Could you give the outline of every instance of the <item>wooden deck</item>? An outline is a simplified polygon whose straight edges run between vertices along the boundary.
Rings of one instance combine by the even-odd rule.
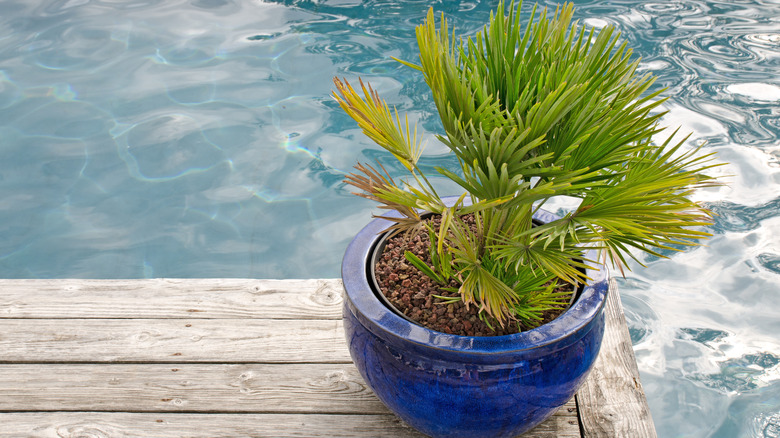
[[[400,438],[421,436],[389,412],[368,389],[351,362],[344,339],[341,317],[341,280],[184,280],[0,280],[0,437],[238,437],[375,437]],[[525,437],[656,437],[639,376],[618,295],[611,292],[607,307],[607,331],[600,356],[586,384],[571,401]]]

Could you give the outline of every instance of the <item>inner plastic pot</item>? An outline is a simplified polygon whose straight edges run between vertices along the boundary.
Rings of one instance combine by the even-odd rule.
[[[376,278],[375,267],[384,250],[388,240],[393,233],[389,231],[383,234],[372,249],[370,258],[370,262],[367,267],[367,274],[371,284],[372,290],[376,297],[389,309],[395,314],[412,323],[419,325],[420,324],[404,314],[392,304],[382,292]],[[580,284],[572,295],[565,309],[558,317],[562,316],[572,305],[579,297],[583,289],[584,285]],[[533,220],[534,225],[543,225],[540,221]],[[430,213],[422,216],[425,219],[434,215]]]

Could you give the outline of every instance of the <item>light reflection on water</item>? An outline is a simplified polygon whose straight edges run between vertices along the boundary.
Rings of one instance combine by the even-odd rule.
[[[431,100],[420,76],[388,58],[414,59],[414,30],[430,4],[447,13],[464,33],[476,32],[498,2],[355,0],[241,2],[224,0],[95,2],[9,0],[0,5],[0,277],[33,278],[253,277],[264,278],[338,277],[341,254],[352,235],[368,220],[373,204],[349,194],[341,179],[357,160],[388,159],[338,109],[330,97],[332,76],[368,78],[389,102],[406,111],[430,133],[425,166],[455,166],[432,135],[440,130]],[[773,1],[590,1],[577,1],[579,19],[592,26],[616,25],[643,60],[642,70],[658,75],[657,87],[668,87],[665,123],[692,133],[691,145],[702,143],[729,164],[713,172],[726,176],[730,186],[696,193],[718,215],[708,245],[672,255],[670,260],[646,257],[647,269],[637,270],[620,280],[621,294],[652,412],[660,437],[780,437],[780,312],[777,305],[780,288],[780,37],[780,4]],[[439,180],[445,191],[458,189]]]

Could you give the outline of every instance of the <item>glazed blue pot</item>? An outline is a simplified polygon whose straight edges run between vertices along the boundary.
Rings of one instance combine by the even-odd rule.
[[[369,262],[375,245],[390,222],[376,218],[360,231],[348,247],[342,265],[342,276],[345,292],[343,314],[346,336],[352,359],[367,384],[387,407],[415,429],[433,437],[516,437],[542,422],[570,399],[587,376],[598,354],[604,331],[603,309],[608,289],[606,269],[588,272],[591,282],[583,288],[573,305],[554,321],[532,330],[512,335],[492,337],[471,337],[452,335],[430,330],[400,317],[381,302],[369,282]],[[558,217],[541,210],[533,219],[548,222]]]

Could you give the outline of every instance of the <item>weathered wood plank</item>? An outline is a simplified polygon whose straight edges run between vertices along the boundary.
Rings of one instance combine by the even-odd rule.
[[[262,364],[239,365],[201,364],[99,364],[0,364],[0,411],[117,411],[140,412],[211,412],[385,414],[389,412],[366,385],[353,364],[286,364],[282,365]]]
[[[322,437],[423,438],[422,434],[416,432],[392,414],[379,415],[265,414],[207,414],[68,412],[48,413],[0,413],[0,421],[7,436],[22,436],[32,438],[80,438],[86,436],[121,438],[137,437],[164,438],[186,436],[190,438],[275,437],[285,438]],[[569,411],[572,407],[565,406],[562,410],[522,438],[579,438],[578,428],[565,427],[571,421],[576,421],[576,415]]]
[[[389,438],[424,438],[422,434],[416,432],[393,415],[312,415],[290,414],[154,414],[74,412],[70,413],[24,413],[0,414],[4,436],[35,438],[73,438],[96,437],[127,438],[169,438],[173,437],[206,438],[261,437],[298,438],[335,437],[353,438],[363,437]]]
[[[351,359],[344,338],[342,320],[327,320],[183,319],[0,319],[0,363],[33,362],[195,362],[228,363],[258,362],[262,363],[311,362],[351,363]]]
[[[387,412],[365,386],[352,365],[342,336],[340,280],[212,280],[0,280],[0,412],[2,431],[13,436],[76,436],[78,431],[92,430],[111,436],[354,436],[420,437]],[[655,436],[614,281],[606,309],[607,325],[602,352],[586,384],[577,395],[580,420],[573,400],[527,437],[579,436],[580,421],[586,437]]]
[[[310,280],[198,279],[102,280],[63,279],[59,280],[0,280],[0,318],[232,318],[313,319],[341,319],[342,288],[340,279]]]
[[[22,365],[0,365],[0,411],[39,412],[88,411],[168,413],[176,412],[289,414],[293,413],[328,414],[384,415],[390,413],[367,387],[352,364],[245,365],[191,364],[172,365],[124,364],[113,365],[103,364],[26,364]],[[569,433],[573,430],[579,431],[576,415],[576,408],[572,400],[545,423],[541,430]]]
[[[616,282],[613,278],[610,283],[610,291],[605,310],[606,323],[605,334],[600,353],[596,363],[588,378],[576,395],[577,404],[584,437],[620,437],[653,438],[657,437],[653,422],[641,382],[625,318],[620,301]]]

